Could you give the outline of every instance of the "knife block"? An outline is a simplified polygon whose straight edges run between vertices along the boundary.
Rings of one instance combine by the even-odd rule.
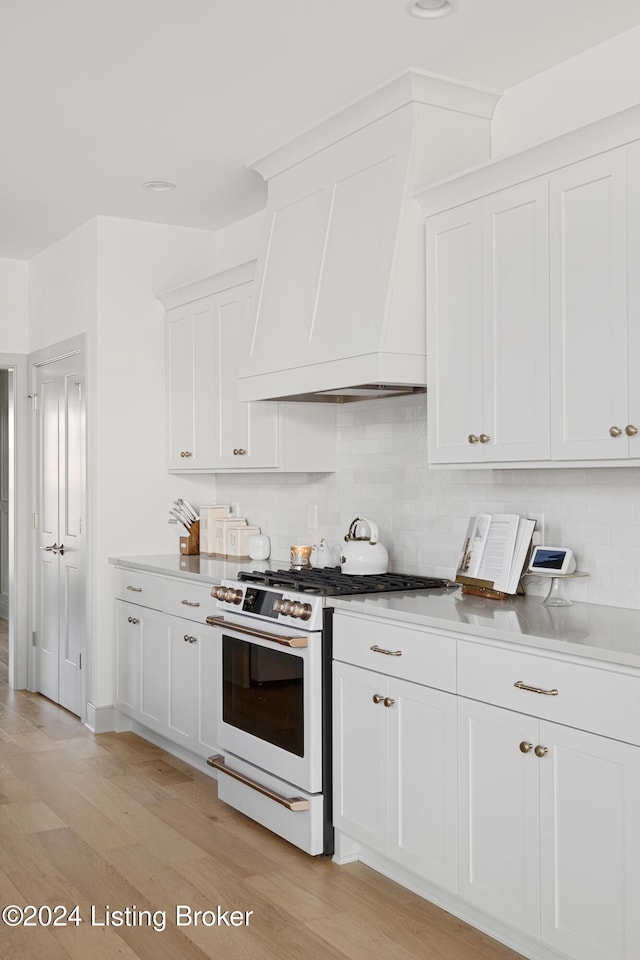
[[[196,555],[200,553],[199,536],[199,530],[200,524],[198,520],[195,520],[191,526],[189,536],[181,536],[179,539],[179,549],[180,555]]]

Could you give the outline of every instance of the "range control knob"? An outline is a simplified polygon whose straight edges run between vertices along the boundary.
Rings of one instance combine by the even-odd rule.
[[[215,599],[237,605],[241,603],[242,599],[242,591],[231,587],[226,587],[221,585],[217,585],[212,588],[211,594]]]
[[[285,599],[276,599],[273,608],[275,612],[284,616],[288,616],[292,614],[293,603],[291,600]]]
[[[312,608],[309,603],[299,602],[294,602],[291,614],[292,618],[300,619],[304,621],[308,620],[311,616]]]

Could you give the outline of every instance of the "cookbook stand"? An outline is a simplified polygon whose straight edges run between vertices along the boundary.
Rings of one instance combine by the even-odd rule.
[[[511,594],[495,589],[493,581],[489,581],[458,574],[454,581],[462,585],[462,594],[470,595],[499,600],[503,600],[512,596],[521,596],[525,595],[525,590],[522,581],[522,576],[519,582],[516,594]]]

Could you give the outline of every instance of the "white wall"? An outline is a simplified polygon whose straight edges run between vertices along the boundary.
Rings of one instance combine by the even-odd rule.
[[[28,274],[26,261],[0,258],[0,353],[25,354],[28,350]]]
[[[257,257],[267,240],[263,235],[265,224],[266,211],[258,212],[216,232],[216,271],[222,271]]]
[[[506,91],[497,105],[492,122],[492,152],[494,156],[511,153],[549,139],[640,103],[640,27],[637,27]]]

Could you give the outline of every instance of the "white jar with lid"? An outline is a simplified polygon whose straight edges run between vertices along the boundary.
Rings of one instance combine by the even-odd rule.
[[[259,534],[250,536],[248,542],[248,551],[250,559],[259,560],[265,560],[269,558],[270,554],[270,541],[269,537],[263,534]]]

